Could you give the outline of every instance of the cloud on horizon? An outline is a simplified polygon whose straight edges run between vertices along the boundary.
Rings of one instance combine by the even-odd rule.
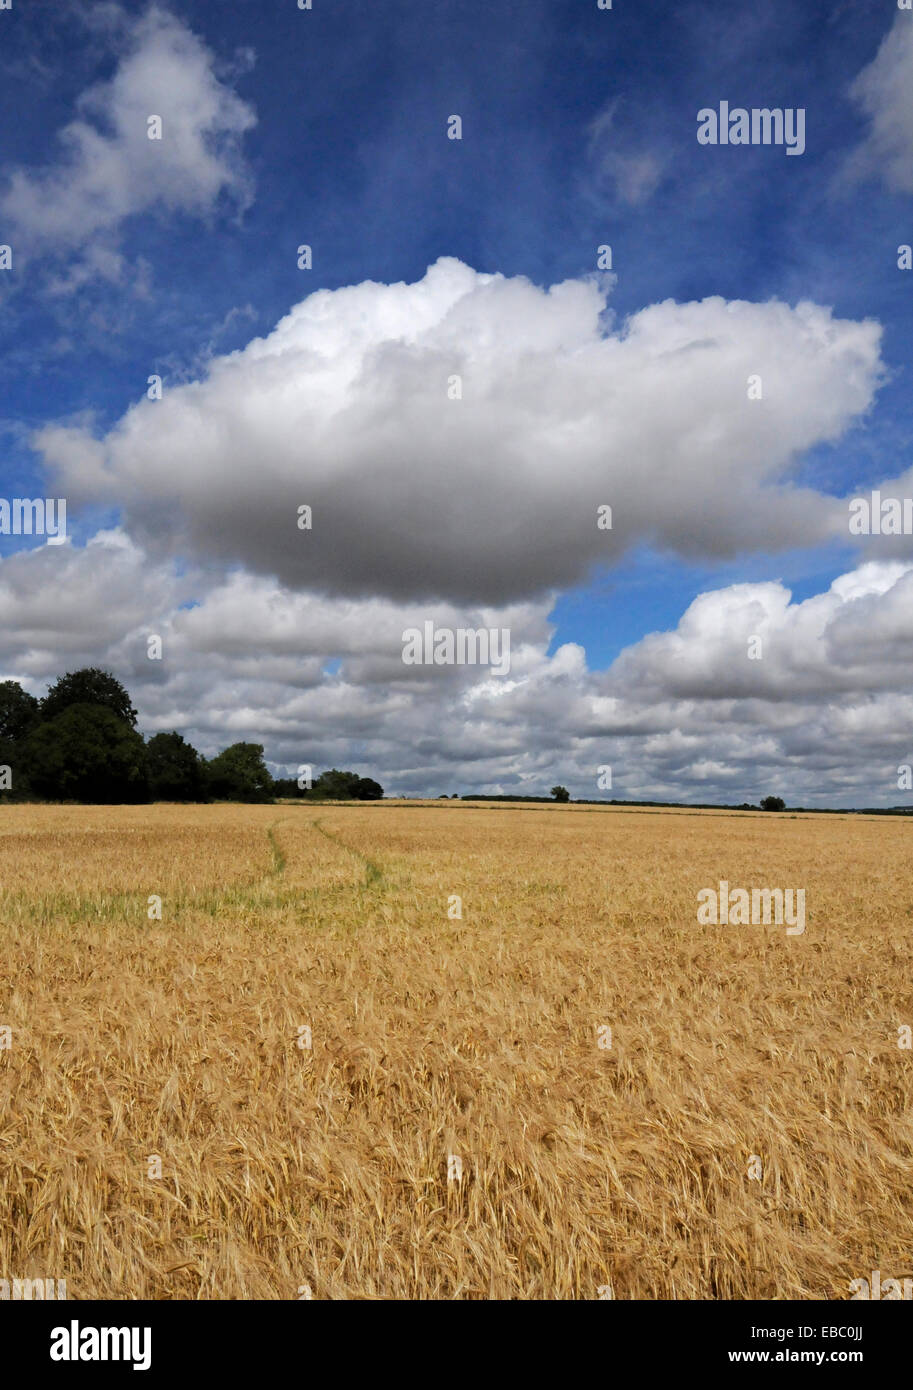
[[[541,794],[559,780],[577,796],[752,801],[774,792],[796,805],[898,804],[896,767],[913,758],[913,563],[869,562],[835,580],[826,592],[796,603],[781,583],[738,584],[699,595],[673,631],[649,634],[625,649],[607,671],[591,671],[581,644],[565,643],[549,656],[551,599],[483,609],[324,598],[285,589],[277,581],[236,571],[228,576],[183,572],[116,531],[100,533],[89,545],[26,550],[0,562],[0,674],[24,680],[37,694],[61,670],[99,663],[118,673],[133,693],[145,732],[178,728],[207,754],[240,738],[263,742],[275,768],[353,763],[392,790],[416,794],[475,790]],[[402,665],[402,631],[431,617],[438,626],[507,626],[512,634],[510,678],[497,679],[478,666],[412,667]],[[147,638],[154,633],[163,639],[163,661],[147,660]],[[613,767],[612,791],[597,788],[598,767]],[[760,636],[761,659],[749,658],[749,639]]]

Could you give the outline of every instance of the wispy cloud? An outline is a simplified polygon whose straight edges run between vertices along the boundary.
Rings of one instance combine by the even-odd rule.
[[[866,179],[879,178],[894,192],[913,193],[913,12],[897,13],[893,26],[882,42],[873,61],[860,71],[850,88],[850,94],[868,118],[870,127],[865,139],[851,153],[841,173],[841,183],[853,183]]]
[[[0,216],[24,258],[66,250],[70,269],[51,283],[57,293],[75,290],[92,277],[118,282],[124,274],[118,245],[123,222],[132,216],[158,210],[208,216],[224,195],[243,207],[251,196],[251,179],[241,151],[242,136],[257,122],[254,112],[217,74],[213,54],[179,19],[155,5],[117,37],[126,46],[112,79],[91,86],[77,101],[77,117],[59,131],[60,157],[41,169],[14,169],[0,196]],[[149,139],[149,117],[161,117],[162,139]],[[73,235],[79,237],[85,250],[73,269]]]
[[[658,187],[664,174],[665,162],[657,150],[648,147],[641,136],[621,126],[617,119],[620,102],[617,98],[595,118],[588,129],[588,152],[595,182],[602,191],[609,191],[629,205],[638,206],[647,201]]]

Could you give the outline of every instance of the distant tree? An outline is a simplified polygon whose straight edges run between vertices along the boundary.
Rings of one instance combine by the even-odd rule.
[[[24,690],[17,682],[9,680],[0,683],[0,795],[4,800],[30,792],[31,788],[28,776],[25,743],[26,737],[37,721],[39,705],[37,699]]]
[[[384,795],[383,787],[373,779],[363,777],[352,771],[346,771],[333,768],[322,773],[313,783],[312,795],[317,798],[340,800],[354,799],[361,800],[373,800],[382,799]]]
[[[0,682],[0,739],[16,742],[24,738],[37,721],[39,709],[39,701],[23,689],[19,683],[11,680]]]
[[[298,786],[297,779],[292,778],[274,779],[273,794],[277,797],[310,797],[318,799],[347,799],[370,800],[382,799],[384,793],[383,788],[374,779],[361,777],[354,772],[331,769],[316,779],[310,790]]]
[[[370,778],[359,777],[354,787],[352,795],[359,800],[375,800],[382,799],[384,795],[383,787],[376,781]]]
[[[261,802],[269,800],[273,793],[273,780],[263,760],[263,745],[244,742],[239,742],[227,748],[206,764],[204,769],[205,783],[210,794],[217,798],[249,802]]]
[[[28,774],[28,756],[25,739],[15,740],[0,737],[0,802],[15,799],[28,794],[33,790]]]
[[[567,789],[562,786],[558,785],[551,788],[551,794],[556,802],[567,803],[570,799],[570,795]]]
[[[146,746],[149,790],[150,797],[154,800],[181,801],[198,801],[204,797],[203,765],[198,752],[176,730],[169,733],[161,732],[150,738]]]
[[[98,704],[72,704],[53,718],[42,720],[27,736],[24,753],[28,776],[34,790],[46,798],[67,800],[71,799],[89,803],[132,803],[147,800],[146,748],[141,736],[125,721]]]
[[[273,780],[273,797],[278,798],[306,797],[308,793],[307,789],[299,786],[296,778],[278,778]]]
[[[71,706],[88,704],[102,706],[131,727],[136,727],[137,713],[124,686],[111,674],[99,668],[90,667],[67,673],[58,679],[40,702],[40,715],[43,720],[50,720]]]
[[[776,796],[769,796],[762,799],[760,803],[761,809],[765,811],[782,811],[786,809],[785,801],[781,798]]]
[[[349,771],[343,771],[333,768],[321,774],[315,781],[313,785],[313,793],[318,797],[333,799],[350,799],[356,796],[356,788],[361,780],[356,773]]]

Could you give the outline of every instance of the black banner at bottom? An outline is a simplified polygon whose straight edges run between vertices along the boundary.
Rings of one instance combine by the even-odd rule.
[[[336,1372],[348,1380],[361,1364],[374,1376],[381,1370],[436,1380],[477,1372],[544,1375],[543,1358],[558,1357],[567,1376],[575,1364],[582,1374],[581,1354],[598,1355],[608,1375],[614,1366],[651,1373],[700,1374],[748,1367],[806,1366],[825,1374],[838,1366],[866,1374],[896,1372],[905,1364],[911,1323],[911,1308],[873,1308],[870,1300],[839,1303],[612,1302],[537,1304],[530,1324],[530,1304],[352,1302],[315,1304],[303,1299],[294,1303],[9,1301],[0,1303],[4,1352],[14,1352],[24,1374],[39,1370],[64,1383],[74,1374],[96,1378],[136,1371],[152,1377],[214,1373],[235,1380],[246,1374],[325,1379]],[[427,1336],[435,1337],[434,1365],[428,1362]],[[456,1335],[484,1342],[447,1342]]]

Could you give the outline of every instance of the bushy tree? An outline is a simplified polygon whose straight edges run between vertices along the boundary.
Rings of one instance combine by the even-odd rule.
[[[146,745],[148,770],[149,795],[154,800],[185,801],[198,801],[204,797],[203,765],[198,753],[178,732],[162,732],[153,736]]]
[[[0,683],[0,739],[17,742],[24,738],[37,721],[40,704],[36,698],[24,690],[18,682],[7,680]]]
[[[299,787],[296,778],[276,778],[273,783],[273,796],[282,798],[305,797],[320,799],[347,799],[370,800],[382,799],[384,794],[382,786],[373,779],[360,776],[355,772],[331,769],[314,780],[311,790]]]
[[[28,776],[25,742],[28,734],[37,722],[39,705],[38,700],[27,692],[15,680],[0,682],[0,796],[6,799],[27,793],[32,789]]]
[[[28,777],[34,790],[49,799],[74,800],[90,803],[131,803],[147,800],[146,747],[141,736],[125,721],[99,704],[72,704],[55,717],[41,720],[30,733],[25,742],[24,759]]]
[[[552,788],[550,793],[554,798],[556,802],[567,803],[570,799],[570,795],[567,789],[563,786],[557,785]]]
[[[349,771],[342,771],[334,768],[323,772],[313,783],[313,793],[318,797],[333,799],[352,799],[355,795],[355,789],[361,779],[356,773]]]
[[[29,777],[28,766],[27,739],[15,740],[0,738],[0,800],[15,799],[29,794],[34,790]]]
[[[383,787],[373,779],[369,778],[359,777],[352,794],[357,800],[375,800],[382,799],[384,795]]]
[[[323,773],[313,782],[312,795],[318,798],[343,800],[347,799],[370,800],[380,799],[384,796],[383,788],[374,779],[361,777],[356,772],[339,770],[334,768]]]
[[[373,779],[333,768],[324,773],[309,792],[291,778],[273,780],[263,759],[264,745],[244,742],[233,744],[208,762],[176,731],[157,733],[146,744],[136,729],[137,713],[124,686],[111,673],[96,667],[85,667],[57,679],[40,702],[13,681],[0,682],[0,797],[31,792],[53,799],[92,802],[132,802],[148,799],[194,801],[211,797],[249,802],[266,802],[274,796],[314,796],[318,798],[377,800],[383,798],[383,788]]]
[[[304,797],[308,795],[307,789],[299,786],[296,778],[274,778],[273,783],[273,797],[278,798]]]
[[[781,798],[776,796],[769,796],[762,799],[760,803],[761,809],[768,811],[782,811],[786,809],[785,801]]]
[[[228,747],[205,765],[205,782],[211,795],[218,798],[248,802],[261,802],[270,800],[273,794],[273,781],[263,759],[264,745],[240,742]]]
[[[51,720],[69,707],[88,704],[100,706],[108,710],[116,717],[134,728],[137,721],[137,713],[124,686],[111,674],[99,668],[90,667],[67,673],[55,682],[40,703],[40,713],[42,720]]]

